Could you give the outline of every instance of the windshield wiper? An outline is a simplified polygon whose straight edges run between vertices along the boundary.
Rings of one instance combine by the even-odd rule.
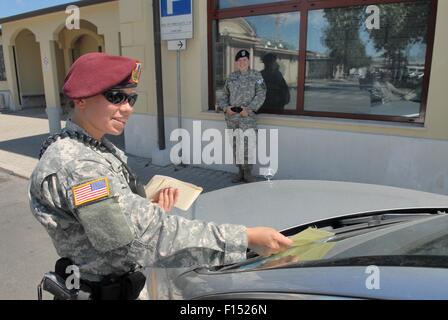
[[[264,268],[262,265],[256,268],[239,269],[245,266],[248,262],[239,263],[232,265],[216,268],[196,270],[198,272],[210,272],[229,273],[238,272],[263,271],[277,269],[305,268],[322,267],[361,267],[374,265],[380,267],[413,267],[436,268],[448,268],[448,256],[436,255],[379,255],[375,256],[363,256],[346,258],[332,259],[325,259],[309,261],[287,263],[273,267],[268,267]],[[253,259],[252,263],[258,261],[261,257],[258,259]]]
[[[384,228],[393,225],[417,220],[418,219],[422,219],[434,216],[430,214],[415,214],[411,215],[393,214],[382,214],[380,215],[376,215],[352,218],[348,218],[339,220],[338,223],[341,227],[337,227],[331,231],[335,233],[335,236],[330,239],[330,241],[337,241],[351,237],[368,232]]]
[[[436,255],[383,255],[379,256],[367,256],[346,258],[334,259],[327,259],[311,261],[299,262],[285,265],[278,268],[294,268],[301,267],[299,268],[318,267],[339,267],[346,266],[344,267],[357,266],[366,266],[375,265],[379,267],[393,266],[400,267],[413,267],[436,268],[448,268],[448,256]]]
[[[441,209],[437,208],[417,208],[413,209],[404,209],[386,210],[375,212],[370,212],[354,214],[349,216],[341,216],[305,224],[281,231],[286,236],[292,236],[310,227],[322,229],[338,234],[352,232],[358,230],[366,230],[370,228],[372,229],[390,224],[405,222],[437,215],[444,214],[448,211],[446,208]]]

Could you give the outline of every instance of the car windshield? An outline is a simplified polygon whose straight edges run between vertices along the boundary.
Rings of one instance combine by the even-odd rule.
[[[221,268],[218,271],[238,271],[277,268],[282,267],[316,265],[316,261],[319,265],[334,265],[334,261],[353,261],[353,258],[368,257],[375,257],[375,262],[379,264],[383,263],[403,265],[403,259],[398,260],[390,258],[405,257],[412,258],[414,265],[418,260],[417,266],[445,267],[448,260],[448,215],[443,212],[436,214],[425,213],[409,215],[397,214],[379,215],[340,219],[331,226],[316,228],[309,227],[293,235],[289,233],[294,241],[293,246],[283,252],[267,257],[256,256],[241,263]],[[436,264],[443,258],[444,264]],[[373,261],[364,260],[369,264]]]

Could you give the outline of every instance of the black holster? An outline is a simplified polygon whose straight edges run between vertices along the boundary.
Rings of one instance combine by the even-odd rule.
[[[134,300],[138,298],[146,283],[146,278],[142,272],[138,271],[134,271],[121,276],[105,276],[103,280],[99,282],[93,282],[81,279],[80,281],[82,287],[87,287],[89,292],[91,292],[91,300]],[[56,262],[55,269],[55,273],[65,280],[67,279],[67,275],[65,271],[68,266],[73,265],[73,262],[67,258],[61,258]]]
[[[92,292],[92,300],[134,300],[138,298],[146,283],[146,278],[141,272],[137,271],[126,274],[120,277],[106,277],[102,282],[93,282],[81,280],[81,282],[90,288]]]

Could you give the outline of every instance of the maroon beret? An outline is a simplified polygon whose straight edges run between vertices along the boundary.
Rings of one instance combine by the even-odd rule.
[[[82,56],[73,63],[65,79],[64,84],[63,91],[66,96],[71,99],[79,99],[91,97],[102,93],[112,88],[117,88],[136,87],[140,79],[141,65],[138,61],[126,57],[107,55],[109,54],[95,52],[86,54]]]

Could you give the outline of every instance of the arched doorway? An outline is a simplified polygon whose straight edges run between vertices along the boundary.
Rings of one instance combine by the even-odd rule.
[[[60,51],[59,55],[63,58],[58,64],[62,64],[64,67],[61,73],[65,75],[73,62],[81,56],[81,55],[92,52],[102,52],[104,47],[104,36],[98,34],[98,28],[92,23],[85,20],[81,20],[79,29],[70,30],[62,26],[57,30],[55,36],[57,40],[58,46],[57,50]]]
[[[36,40],[35,34],[26,28],[18,33],[14,40],[14,45],[13,49],[16,75],[18,88],[19,102],[22,108],[41,107],[45,107],[45,94],[42,67],[42,63],[39,44]],[[43,61],[44,66],[50,62],[48,61]]]
[[[81,56],[87,53],[94,52],[102,52],[102,47],[100,43],[92,36],[88,34],[84,34],[80,36],[73,42],[72,51],[72,57],[73,61],[75,61]]]
[[[58,82],[61,94],[65,77],[71,65],[82,55],[91,52],[102,52],[104,47],[104,37],[98,34],[97,27],[92,23],[85,20],[80,20],[80,29],[68,30],[64,25],[57,29],[55,33],[56,41],[57,45],[55,49],[56,53],[56,59],[58,74]],[[67,116],[70,110],[68,101],[61,95],[61,103],[63,115]]]
[[[87,53],[94,52],[104,52],[105,44],[104,36],[99,34],[97,26],[86,20],[80,20],[80,29],[69,30],[63,26],[57,29],[55,34],[58,45],[56,49],[56,56],[58,68],[59,87],[62,93],[63,83],[66,75],[71,65],[81,56]],[[121,149],[124,149],[124,134],[117,137],[107,136],[111,141]],[[69,115],[70,110],[68,101],[62,96],[61,103],[64,117]]]

